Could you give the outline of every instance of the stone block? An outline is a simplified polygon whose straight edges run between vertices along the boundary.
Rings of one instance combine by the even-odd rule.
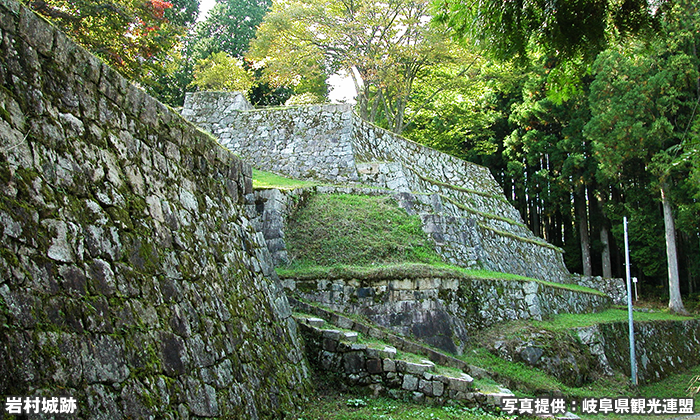
[[[418,387],[418,379],[415,375],[406,374],[403,378],[402,389],[410,391],[415,391]]]
[[[467,375],[463,375],[463,378],[448,378],[448,383],[449,389],[461,392],[465,392],[471,390],[472,386],[473,379]]]
[[[486,394],[486,403],[492,406],[500,407],[501,405],[501,399],[505,397],[513,397],[513,394],[507,390],[503,390],[507,392],[502,392]]]
[[[429,364],[423,363],[419,363],[405,362],[404,372],[406,373],[421,376],[426,372],[432,369],[434,369],[435,365],[431,363]]]
[[[320,328],[325,324],[325,320],[319,318],[315,318],[311,317],[313,318],[307,318],[306,321],[307,324],[313,327]]]
[[[387,358],[394,359],[396,356],[397,352],[396,348],[389,346],[385,346],[383,350],[384,357]]]
[[[424,394],[420,392],[413,392],[412,396],[412,400],[417,403],[421,403],[425,402],[426,397],[425,394]]]
[[[433,395],[436,397],[441,397],[444,393],[444,389],[445,385],[442,381],[433,380],[432,385]]]
[[[341,328],[348,329],[352,329],[354,322],[353,320],[344,316],[338,316],[337,321],[337,326]]]
[[[340,343],[336,340],[329,338],[323,338],[322,345],[322,346],[325,351],[334,352],[338,349],[338,344]]]
[[[383,360],[383,370],[386,372],[396,372],[396,364],[394,360],[389,358],[387,358]]]
[[[362,334],[367,334],[369,330],[369,327],[361,323],[355,322],[354,321],[353,327],[352,329]]]
[[[342,339],[345,341],[352,342],[356,342],[358,339],[358,333],[356,332],[344,332],[343,335]]]
[[[419,382],[418,387],[418,391],[423,393],[429,396],[433,396],[433,385],[432,381],[423,379],[420,379]]]
[[[339,330],[335,330],[325,329],[326,330],[322,330],[322,337],[338,341],[341,339],[341,333]]]
[[[367,358],[366,363],[366,368],[369,374],[375,374],[382,373],[383,369],[382,360],[377,358]]]
[[[358,352],[350,352],[343,355],[344,366],[345,372],[350,373],[357,373],[361,372],[365,370],[365,358],[362,352],[356,351]]]

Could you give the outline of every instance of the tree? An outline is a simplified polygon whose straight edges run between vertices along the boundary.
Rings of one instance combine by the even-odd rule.
[[[248,49],[250,41],[254,38],[257,29],[271,5],[271,0],[217,0],[216,4],[209,12],[207,18],[196,26],[191,41],[193,55],[197,59],[205,58],[216,52],[226,52],[230,57],[242,58]]]
[[[147,86],[154,75],[161,67],[156,63],[168,54],[184,33],[187,25],[194,21],[198,7],[197,0],[114,0],[89,1],[85,0],[23,0],[35,11],[45,16],[87,49],[105,60],[127,77]]]
[[[534,44],[544,47],[546,53],[566,57],[585,56],[592,60],[598,52],[603,50],[611,37],[635,33],[651,28],[655,19],[654,11],[645,0],[588,0],[551,2],[527,0],[503,1],[494,2],[478,0],[434,0],[434,6],[438,10],[437,18],[452,27],[462,37],[477,43],[494,56],[501,59],[510,59],[517,56],[527,58]]]
[[[264,19],[251,46],[251,52],[246,56],[264,70],[265,77],[275,86],[297,85],[311,74],[318,77],[344,70],[351,75],[358,93],[358,113],[367,120],[380,123],[397,133],[402,132],[405,126],[404,118],[415,80],[428,66],[449,60],[453,48],[444,31],[429,27],[428,0],[399,0],[388,2],[374,2],[367,0],[343,0],[329,4],[318,0],[280,0],[274,2],[271,10]]]
[[[697,138],[697,131],[688,138],[688,131],[697,127],[694,110],[700,100],[700,87],[698,83],[700,68],[696,47],[700,41],[700,15],[697,4],[684,1],[680,1],[664,12],[664,26],[666,37],[657,39],[649,45],[633,45],[628,49],[613,49],[601,54],[594,66],[596,78],[591,87],[592,120],[585,127],[585,135],[595,142],[597,155],[605,174],[624,183],[623,175],[629,165],[642,165],[653,177],[662,203],[666,243],[669,289],[669,308],[676,313],[686,313],[681,299],[675,225],[672,208],[674,181],[677,177],[688,178],[689,138]]]
[[[199,61],[195,67],[193,84],[203,90],[230,91],[235,91],[248,92],[253,85],[253,81],[251,76],[244,68],[241,60],[231,57],[223,51],[211,54],[208,58]]]

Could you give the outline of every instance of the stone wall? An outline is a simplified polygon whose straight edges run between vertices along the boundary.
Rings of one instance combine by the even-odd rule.
[[[301,331],[305,338],[306,348],[310,359],[318,361],[319,370],[329,372],[350,385],[367,386],[378,394],[390,390],[399,390],[412,392],[415,399],[425,400],[426,398],[440,402],[447,400],[466,400],[473,395],[472,378],[466,374],[459,378],[449,378],[435,373],[435,364],[427,360],[418,363],[396,360],[397,349],[389,346],[375,347],[357,343],[357,333],[353,332],[349,333],[338,330],[317,328],[314,324],[318,320],[322,326],[323,321],[316,318],[307,318],[300,323]]]
[[[319,105],[253,110],[232,111],[241,107],[239,94],[230,94],[228,102],[224,100],[226,93],[212,92],[187,93],[182,114],[189,120],[214,134],[223,145],[234,151],[246,161],[254,164],[256,168],[283,174],[300,179],[316,179],[344,183],[358,180],[351,143],[352,127],[352,113],[350,105]],[[210,105],[216,103],[216,108]]]
[[[561,250],[534,236],[523,223],[518,211],[506,200],[500,187],[485,167],[467,162],[410,141],[366,122],[354,115],[349,105],[323,105],[236,111],[241,96],[233,94],[226,103],[224,93],[204,93],[188,94],[183,114],[193,122],[210,131],[225,145],[258,168],[301,179],[312,179],[338,184],[358,183],[397,193],[402,206],[408,211],[421,216],[425,229],[435,241],[436,249],[447,262],[469,268],[481,268],[518,274],[552,281],[570,282],[570,276],[564,265]]]
[[[195,417],[280,418],[293,411],[308,385],[307,370],[288,303],[275,275],[261,233],[255,231],[245,216],[244,196],[252,192],[251,169],[213,139],[134,86],[27,9],[12,0],[0,0],[0,190],[0,395],[31,397],[72,396],[78,400],[78,418],[186,418]]]
[[[635,322],[634,326],[635,336],[635,350],[637,362],[639,384],[657,381],[696,365],[700,364],[700,320],[689,320],[687,321],[669,321]],[[595,326],[577,329],[577,334],[581,342],[590,348],[590,352],[598,359],[598,368],[603,372],[621,371],[630,377],[629,336],[628,322],[618,323],[600,324]]]
[[[315,361],[317,371],[323,372],[346,385],[367,389],[376,396],[384,395],[399,399],[412,399],[413,401],[439,405],[460,402],[469,406],[485,406],[493,409],[500,406],[501,397],[514,395],[508,390],[502,389],[497,392],[486,394],[473,388],[473,378],[467,374],[454,369],[441,368],[445,373],[439,373],[435,364],[429,360],[409,361],[397,357],[397,349],[391,346],[362,344],[357,342],[358,333],[329,328],[322,328],[324,320],[316,318],[301,318],[299,320],[300,329],[305,339],[307,356],[311,360]]]
[[[355,156],[362,181],[380,187],[414,194],[403,196],[402,207],[421,215],[425,229],[435,240],[437,250],[446,261],[456,265],[513,273],[552,281],[569,282],[570,275],[564,265],[561,250],[534,236],[524,224],[519,213],[505,198],[502,190],[487,168],[465,161],[408,140],[360,119],[355,118],[353,142]]]
[[[611,301],[609,297],[591,293],[579,292],[531,281],[473,279],[436,276],[377,280],[348,279],[340,278],[311,280],[291,278],[283,279],[284,286],[293,294],[310,301],[320,303],[340,312],[365,316],[373,322],[407,336],[413,336],[432,346],[454,354],[460,354],[476,331],[502,322],[519,319],[541,320],[557,313],[586,313],[604,310],[610,306]]]

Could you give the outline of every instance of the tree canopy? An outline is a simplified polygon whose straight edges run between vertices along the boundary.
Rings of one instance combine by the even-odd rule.
[[[254,38],[257,29],[271,4],[271,0],[219,0],[209,12],[206,19],[195,27],[190,43],[194,57],[198,59],[204,59],[217,52],[224,52],[233,57],[241,58],[248,49],[250,40]]]
[[[152,74],[162,68],[158,61],[164,59],[185,32],[188,25],[195,21],[199,4],[198,0],[96,0],[24,0],[32,9],[50,19],[59,27],[92,52],[105,60],[130,79],[148,84]]]
[[[431,27],[428,0],[401,0],[386,2],[343,0],[331,3],[315,0],[280,0],[274,2],[259,29],[247,57],[263,69],[265,77],[274,85],[296,85],[309,75],[323,76],[344,70],[353,78],[357,92],[358,111],[362,117],[374,122],[381,122],[392,131],[401,132],[404,127],[404,115],[416,78],[429,66],[451,60],[456,47],[444,32]]]
[[[656,17],[655,9],[645,0],[589,0],[565,1],[521,0],[496,2],[480,0],[434,0],[438,19],[452,27],[461,36],[479,44],[494,57],[506,59],[516,56],[527,57],[535,46],[543,47],[549,53],[554,53],[569,57],[583,55],[593,59],[597,53],[605,48],[612,37],[628,35],[652,28]]]

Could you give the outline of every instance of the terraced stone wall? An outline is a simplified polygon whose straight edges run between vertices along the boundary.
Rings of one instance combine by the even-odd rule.
[[[466,279],[430,277],[422,278],[373,280],[353,279],[283,279],[284,286],[293,294],[312,302],[318,302],[340,312],[365,316],[375,323],[404,335],[415,337],[430,345],[454,354],[461,354],[475,332],[498,323],[518,319],[541,320],[557,313],[588,313],[607,309],[611,304],[611,298],[598,294],[574,291],[531,281]]]
[[[35,397],[71,396],[78,400],[78,418],[281,418],[295,409],[308,385],[307,370],[289,305],[272,267],[262,234],[254,230],[245,215],[244,196],[252,192],[251,169],[213,139],[149,96],[14,0],[0,0],[0,273],[0,395]]]
[[[570,275],[563,262],[562,250],[534,236],[524,224],[519,213],[506,199],[501,188],[486,168],[454,157],[408,140],[357,118],[354,125],[353,145],[361,181],[377,186],[407,193],[400,204],[409,211],[421,215],[426,232],[435,240],[437,250],[445,260],[453,264],[470,268],[480,268],[517,274],[558,282],[571,282]]]
[[[513,396],[509,390],[501,389],[497,392],[487,394],[473,388],[473,377],[456,369],[447,369],[442,366],[438,367],[431,360],[408,361],[397,357],[397,348],[384,345],[371,345],[357,343],[358,332],[347,332],[331,328],[322,328],[324,320],[316,318],[303,318],[299,319],[300,329],[305,339],[307,356],[311,360],[316,361],[316,369],[347,385],[366,388],[376,396],[382,395],[394,398],[441,405],[459,402],[471,407],[484,406],[493,409],[500,406],[502,396]]]
[[[501,189],[487,169],[415,143],[366,122],[354,115],[349,105],[323,105],[235,111],[241,99],[240,95],[231,94],[227,103],[223,93],[196,93],[188,95],[183,114],[193,122],[212,132],[225,145],[258,168],[301,179],[312,179],[338,184],[360,183],[400,194],[401,205],[408,211],[421,216],[425,229],[435,241],[437,251],[449,263],[469,268],[480,268],[517,274],[558,282],[570,282],[571,278],[563,263],[562,250],[534,236],[524,224],[518,212],[505,198]]]

